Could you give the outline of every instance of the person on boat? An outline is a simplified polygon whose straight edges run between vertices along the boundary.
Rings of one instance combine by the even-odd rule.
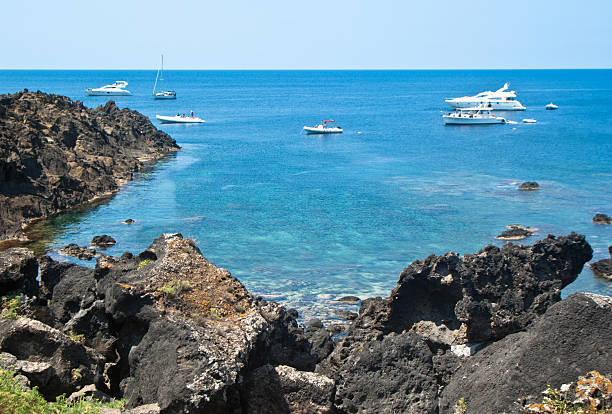
[[[193,118],[194,117],[194,113],[191,109],[190,113],[190,117]]]
[[[184,113],[182,114],[182,118],[185,118],[186,117]]]

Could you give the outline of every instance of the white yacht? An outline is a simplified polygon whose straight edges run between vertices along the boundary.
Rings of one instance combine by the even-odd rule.
[[[330,134],[341,133],[344,131],[341,127],[333,125],[329,126],[328,127],[328,123],[333,123],[336,121],[327,119],[329,120],[322,120],[320,124],[315,125],[314,127],[304,126],[303,129],[307,134]]]
[[[454,112],[446,114],[442,116],[444,120],[445,124],[470,125],[493,124],[502,124],[506,123],[506,119],[502,117],[498,117],[493,114],[491,109],[483,105],[470,108],[456,108]]]
[[[545,107],[546,110],[554,110],[558,109],[558,106],[554,104],[552,102],[548,104]]]
[[[153,91],[153,95],[154,99],[158,100],[167,99],[176,99],[176,93],[174,90],[170,90],[166,91],[163,87],[163,55],[161,55],[161,69],[158,70],[155,82]],[[156,90],[159,79],[161,91],[156,92]]]
[[[189,116],[177,114],[176,116],[172,116],[156,115],[156,119],[158,119],[162,123],[167,124],[171,123],[194,124],[205,123],[205,120],[194,116],[192,111]]]
[[[125,89],[128,84],[128,81],[115,81],[114,83],[98,88],[87,88],[85,92],[90,96],[128,96],[132,94],[129,90]]]
[[[466,108],[475,107],[481,104],[484,104],[488,107],[494,110],[523,110],[527,109],[516,99],[517,96],[515,91],[508,91],[509,83],[505,83],[503,87],[495,91],[485,91],[473,96],[467,96],[456,98],[445,99],[445,102],[454,108]]]

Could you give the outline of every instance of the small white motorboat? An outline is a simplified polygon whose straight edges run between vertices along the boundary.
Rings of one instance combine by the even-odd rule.
[[[498,117],[493,114],[491,109],[487,107],[483,104],[472,108],[457,108],[453,113],[449,113],[442,116],[444,120],[445,124],[464,125],[500,124],[506,123],[506,119],[502,117]]]
[[[85,92],[90,96],[128,96],[132,94],[129,90],[125,89],[128,84],[128,81],[116,81],[112,84],[108,85],[98,88],[87,88]]]
[[[329,126],[328,127],[328,123],[333,123],[336,121],[327,119],[329,120],[322,120],[320,124],[313,126],[315,127],[304,126],[303,129],[307,134],[330,134],[341,133],[344,131],[341,127],[333,125]]]
[[[523,123],[535,123],[538,121],[535,119],[527,118],[522,120]]]
[[[558,106],[554,104],[552,102],[548,104],[545,107],[546,110],[554,110],[558,109]]]
[[[173,116],[156,115],[156,119],[160,121],[165,124],[172,123],[205,123],[205,120],[194,116],[192,111],[188,117],[185,114]]]
[[[166,91],[163,87],[163,55],[161,55],[161,69],[158,70],[154,86],[153,93],[153,99],[159,100],[176,99],[176,93],[174,90],[170,90]],[[156,88],[159,80],[161,90],[158,92],[156,92]]]

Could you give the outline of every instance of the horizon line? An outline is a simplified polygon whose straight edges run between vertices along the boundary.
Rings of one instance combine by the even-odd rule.
[[[569,67],[565,68],[320,68],[316,69],[310,68],[252,68],[247,69],[243,68],[217,68],[213,69],[193,68],[187,69],[183,68],[177,69],[164,69],[167,71],[446,71],[487,70],[498,70],[502,71],[507,70],[611,70],[612,67],[582,67],[574,68]],[[95,71],[155,71],[155,68],[59,68],[0,68],[0,71]]]

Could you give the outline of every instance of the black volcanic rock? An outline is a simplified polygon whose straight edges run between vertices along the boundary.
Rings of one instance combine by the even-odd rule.
[[[552,304],[560,300],[561,289],[574,281],[584,265],[592,256],[592,250],[583,236],[573,233],[566,237],[550,236],[529,246],[519,246],[508,243],[500,249],[494,246],[487,246],[476,254],[460,256],[451,252],[441,256],[430,256],[424,260],[418,260],[403,271],[397,285],[387,300],[378,300],[377,306],[370,308],[371,302],[364,301],[354,325],[374,327],[384,333],[410,331],[418,333],[433,341],[448,344],[476,343],[500,339],[509,334],[525,328],[536,316],[541,314]]]
[[[33,386],[38,386],[41,393],[49,400],[55,400],[55,397],[64,393],[69,394],[73,392],[79,387],[92,383],[103,374],[103,358],[96,352],[69,338],[62,333],[38,321],[22,317],[15,320],[6,319],[0,321],[0,350],[14,355],[18,360],[18,372],[26,376]]]
[[[243,412],[254,414],[318,413],[316,414],[337,413],[333,406],[334,381],[327,377],[310,372],[299,371],[287,366],[277,366],[265,365],[248,374],[245,383],[243,401]]]
[[[91,242],[91,245],[97,248],[106,248],[112,246],[116,244],[116,240],[110,236],[108,235],[100,235],[98,236],[94,236]]]
[[[0,296],[8,294],[12,292],[24,293],[28,296],[35,296],[38,292],[38,284],[36,280],[38,273],[38,263],[32,251],[25,248],[11,248],[0,252]]]
[[[498,239],[505,240],[517,240],[525,238],[533,235],[532,232],[523,228],[512,228],[505,231],[499,235],[495,237]]]
[[[612,280],[612,244],[608,249],[611,257],[607,259],[603,259],[593,263],[590,263],[589,265],[594,274],[601,277]]]
[[[179,149],[174,140],[164,133],[156,129],[147,118],[137,112],[126,109],[119,110],[112,100],[97,109],[88,109],[79,102],[74,102],[66,97],[38,92],[34,93],[25,91],[10,95],[0,95],[0,186],[0,239],[14,238],[25,239],[21,226],[34,219],[43,218],[112,193],[132,177],[132,173],[142,168],[148,163]]]
[[[192,241],[184,239],[179,234],[167,234],[157,239],[144,253],[112,261],[101,257],[95,270],[96,290],[99,296],[103,297],[105,314],[116,337],[115,348],[119,357],[115,367],[108,371],[114,385],[114,392],[128,399],[131,406],[157,402],[163,412],[226,412],[240,407],[241,376],[244,371],[270,363],[274,365],[289,365],[301,370],[312,368],[332,350],[324,345],[329,342],[329,333],[322,328],[311,334],[312,344],[290,312],[275,304],[258,300],[248,293],[241,283],[223,269],[218,268],[205,259]],[[165,381],[152,381],[151,378],[165,378]]]
[[[440,401],[440,413],[454,413],[454,406],[461,397],[466,401],[468,413],[524,413],[524,404],[542,401],[541,393],[548,384],[558,389],[561,384],[570,382],[592,370],[596,370],[605,375],[612,373],[612,301],[610,297],[591,294],[575,294],[550,307],[543,316],[531,325],[526,331],[513,334],[493,344],[466,360],[443,391]]]
[[[612,218],[605,214],[599,213],[593,217],[592,221],[597,224],[612,224]]]
[[[365,341],[354,348],[336,372],[337,385],[335,403],[338,408],[348,413],[367,412],[436,413],[438,388],[435,378],[431,351],[423,339],[414,333],[386,335],[382,340]]]
[[[59,250],[59,253],[64,255],[69,256],[75,257],[82,260],[90,260],[94,258],[96,254],[96,250],[82,246],[78,246],[78,245],[74,243],[70,243]]]
[[[538,183],[536,182],[524,182],[518,186],[517,189],[520,190],[525,191],[529,191],[538,190],[540,187]]]

